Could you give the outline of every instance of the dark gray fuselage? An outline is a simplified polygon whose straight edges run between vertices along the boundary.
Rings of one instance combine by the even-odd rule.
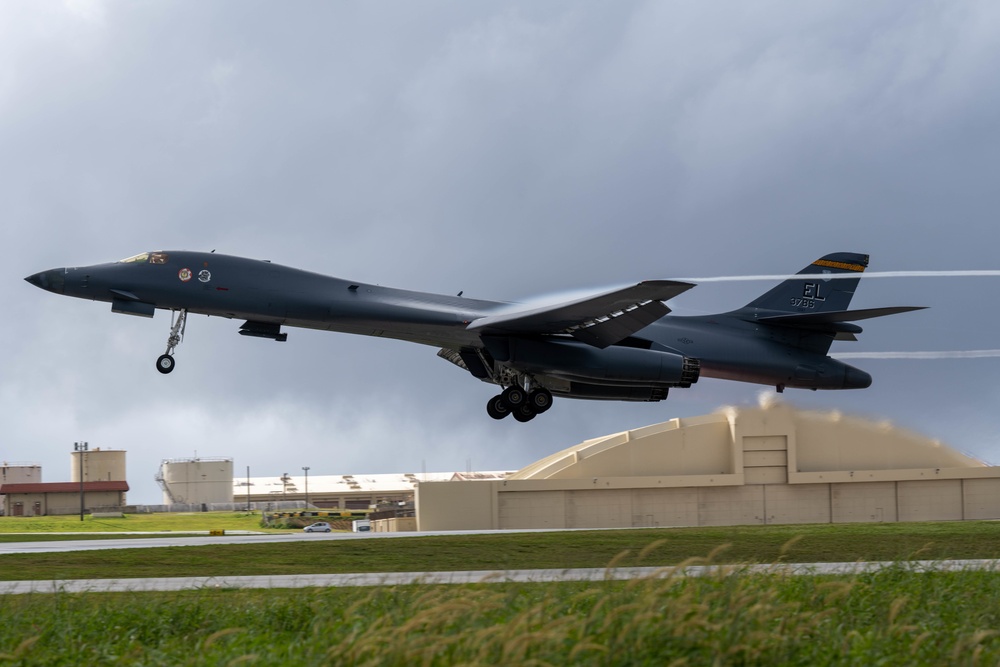
[[[27,278],[31,283],[55,293],[113,303],[115,311],[150,316],[155,308],[244,320],[250,323],[287,326],[393,338],[451,350],[485,351],[483,335],[467,328],[472,321],[512,308],[512,304],[396,289],[337,278],[263,261],[211,253],[168,251],[159,254],[163,262],[123,262],[49,270]],[[757,323],[755,309],[747,308],[729,313],[694,317],[665,316],[604,351],[563,336],[538,336],[533,340],[550,345],[557,358],[566,350],[575,363],[614,365],[619,357],[640,364],[670,354],[699,360],[702,376],[769,385],[821,389],[863,388],[871,383],[870,375],[825,355],[832,338],[800,329]],[[535,346],[539,351],[523,369],[510,362],[515,371],[530,368],[537,382],[558,394],[581,398],[615,398],[623,400],[660,400],[641,391],[633,393],[594,390],[590,376],[575,385],[568,380],[579,379],[578,368],[566,373],[557,367],[545,370],[546,348]],[[664,382],[610,378],[602,385],[641,388],[664,385]]]

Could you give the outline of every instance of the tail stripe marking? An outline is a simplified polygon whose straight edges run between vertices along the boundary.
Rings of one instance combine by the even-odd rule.
[[[864,265],[832,261],[823,259],[820,259],[812,263],[813,265],[850,271],[860,272],[864,272],[866,268]]]

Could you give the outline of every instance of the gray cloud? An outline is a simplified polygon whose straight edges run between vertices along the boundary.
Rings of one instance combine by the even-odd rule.
[[[169,319],[112,316],[107,306],[43,294],[20,279],[46,267],[100,263],[154,248],[218,249],[359,280],[502,300],[658,278],[790,273],[828,251],[870,252],[873,271],[996,270],[1000,93],[991,83],[1000,60],[997,9],[992,3],[928,4],[589,2],[477,4],[451,2],[367,4],[173,3],[142,5],[93,1],[0,4],[0,239],[9,259],[0,268],[7,315],[0,323],[0,414],[4,415],[0,458],[43,462],[46,480],[66,479],[73,440],[128,450],[133,501],[159,500],[152,476],[161,457],[232,455],[237,469],[277,475],[308,464],[319,473],[479,468],[514,468],[588,437],[756,400],[760,387],[707,380],[654,405],[559,401],[551,412],[527,425],[489,420],[483,406],[494,390],[435,357],[434,350],[392,341],[293,330],[285,344],[236,338],[237,322],[192,317],[172,376],[159,376],[152,364],[165,345]],[[930,434],[982,458],[999,458],[994,359],[863,359],[876,384],[859,392],[786,392],[784,398],[804,407],[858,412]],[[932,309],[867,323],[861,342],[836,347],[842,353],[995,350],[994,276],[863,281],[854,306],[927,305]],[[749,302],[766,283],[703,283],[670,304],[681,314],[726,310]]]

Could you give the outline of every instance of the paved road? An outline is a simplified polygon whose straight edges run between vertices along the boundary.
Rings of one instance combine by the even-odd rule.
[[[393,573],[324,574],[304,575],[153,578],[26,581],[0,582],[0,594],[170,591],[197,589],[227,589],[383,586],[414,584],[446,584],[624,580],[644,577],[697,576],[722,572],[733,574],[761,573],[782,575],[855,574],[900,567],[899,563],[887,562],[864,563],[815,563],[801,564],[693,566],[681,568],[666,567],[605,568]],[[975,570],[1000,570],[1000,559],[944,561],[916,561],[906,564],[906,569],[917,572]]]

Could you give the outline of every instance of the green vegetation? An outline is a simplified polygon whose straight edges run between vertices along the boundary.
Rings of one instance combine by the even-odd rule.
[[[640,564],[637,555],[645,550],[642,565],[673,565],[728,545],[716,558],[716,562],[739,563],[854,561],[1000,557],[1000,524],[993,522],[952,522],[944,523],[765,526],[548,532],[385,538],[361,537],[343,540],[299,540],[276,544],[206,545],[135,550],[130,549],[60,553],[5,554],[1,558],[0,580],[247,575],[276,576],[294,574],[602,567],[624,552],[629,552],[617,562],[623,566]]]
[[[58,579],[354,572],[550,568],[687,564],[708,553],[716,563],[896,560],[899,566],[874,574],[847,576],[725,575],[559,584],[493,584],[285,590],[231,590],[212,588],[177,593],[85,594],[60,593],[0,596],[0,662],[15,665],[433,665],[468,664],[701,665],[996,664],[1000,659],[1000,576],[993,572],[915,573],[904,562],[913,558],[994,558],[1000,556],[1000,525],[990,522],[951,523],[770,526],[436,536],[295,541],[286,544],[212,545],[0,556],[2,579]],[[256,516],[194,514],[168,517],[176,532],[219,529],[219,521],[257,520]],[[31,539],[59,529],[41,520]],[[131,517],[110,523],[140,524]]]
[[[95,518],[87,514],[81,523],[79,516],[0,517],[0,539],[9,534],[30,533],[31,537],[20,536],[20,539],[36,539],[36,534],[68,532],[152,532],[161,531],[184,532],[198,532],[214,530],[242,530],[266,532],[285,532],[281,531],[270,531],[260,526],[261,513],[235,512],[207,512],[203,513],[178,513],[130,514],[120,518]],[[69,539],[79,539],[78,535]]]
[[[1000,657],[1000,608],[997,604],[1000,582],[995,574],[979,572],[916,574],[902,566],[879,574],[850,577],[713,576],[596,583],[471,585],[251,591],[204,590],[174,593],[0,596],[0,661],[16,665],[449,665],[453,664],[616,665],[719,665],[996,664]]]

